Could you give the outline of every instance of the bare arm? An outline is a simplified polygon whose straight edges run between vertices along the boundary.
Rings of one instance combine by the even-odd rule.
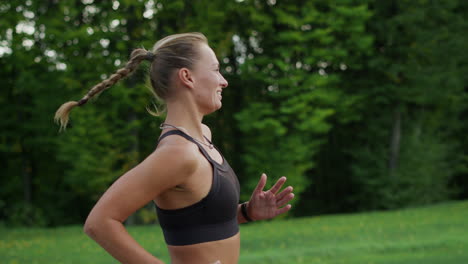
[[[166,190],[181,183],[195,171],[197,164],[195,157],[190,149],[175,145],[167,145],[159,148],[136,167],[126,173],[115,182],[103,195],[89,214],[84,227],[85,232],[115,258],[122,263],[152,263],[159,264],[163,262],[150,254],[133,239],[126,230],[123,223],[130,215]],[[171,167],[166,165],[171,163]]]
[[[242,204],[239,204],[237,210],[237,219],[239,224],[245,223],[248,222],[243,215],[241,211],[241,208]]]

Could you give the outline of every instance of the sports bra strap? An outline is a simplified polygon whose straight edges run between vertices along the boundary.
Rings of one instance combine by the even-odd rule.
[[[205,157],[206,159],[212,163],[216,163],[217,162],[213,160],[203,147],[195,140],[190,136],[182,131],[178,130],[172,130],[170,131],[169,131],[160,136],[158,140],[158,144],[164,138],[171,135],[177,135],[181,136],[194,143],[198,146],[199,149]],[[210,142],[208,143],[212,144],[211,141],[208,140],[208,138],[204,137]]]
[[[212,140],[209,140],[205,135],[204,138],[209,142],[207,143],[214,144],[210,141]]]
[[[187,139],[188,140],[196,143],[194,139],[185,133],[179,130],[172,130],[170,131],[169,131],[160,136],[158,140],[158,143],[164,138],[171,135],[179,135]]]

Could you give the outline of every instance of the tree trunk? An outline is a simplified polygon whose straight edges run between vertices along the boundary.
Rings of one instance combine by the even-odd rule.
[[[22,167],[23,187],[23,197],[25,202],[29,204],[32,203],[32,164],[27,152],[24,149],[24,147],[22,147]]]
[[[394,113],[393,122],[393,128],[391,137],[390,148],[390,154],[388,167],[390,176],[393,176],[396,169],[397,169],[398,165],[399,151],[400,147],[401,133],[401,111],[399,105],[396,105]]]

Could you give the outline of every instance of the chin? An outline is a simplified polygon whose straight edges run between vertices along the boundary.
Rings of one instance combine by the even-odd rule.
[[[217,110],[221,109],[222,105],[222,104],[221,100],[217,99],[218,100],[211,100],[208,102],[203,102],[199,107],[200,112],[204,114],[204,115],[208,115],[212,113],[217,111]]]
[[[209,109],[208,109],[207,113],[208,111],[207,115],[217,111],[218,110],[222,108],[222,104],[220,103],[218,104],[213,107],[212,107]]]

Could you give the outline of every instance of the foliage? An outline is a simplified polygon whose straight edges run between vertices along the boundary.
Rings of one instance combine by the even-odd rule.
[[[46,226],[47,222],[47,218],[45,216],[44,212],[38,207],[28,203],[18,203],[8,208],[10,209],[6,212],[8,215],[8,220],[7,224],[14,226],[24,226],[41,227]]]
[[[343,68],[359,64],[349,54],[366,53],[373,38],[364,31],[366,21],[371,15],[365,4],[358,5],[351,2],[336,4],[328,4],[323,2],[307,2],[300,8],[298,0],[296,4],[279,2],[275,5],[264,4],[258,6],[250,15],[252,29],[243,34],[240,40],[247,48],[241,55],[248,57],[241,68],[245,77],[254,81],[249,87],[257,87],[248,93],[255,101],[246,105],[236,116],[244,136],[242,143],[244,147],[243,158],[246,165],[246,174],[254,175],[264,171],[274,173],[274,177],[288,175],[288,183],[294,186],[296,195],[300,195],[314,179],[309,173],[315,166],[314,158],[325,141],[325,135],[333,128],[330,119],[335,118],[344,121],[349,115],[341,116],[339,102],[350,107],[355,99],[351,97],[345,97],[340,88],[340,76]],[[256,178],[251,178],[247,186],[254,187]],[[263,13],[271,15],[258,18],[258,9]],[[257,19],[262,20],[263,24],[256,24]]]
[[[466,84],[464,73],[467,56],[459,56],[457,50],[463,46],[459,39],[451,37],[464,31],[462,20],[463,3],[455,1],[447,5],[435,2],[417,1],[393,1],[384,3],[374,3],[375,16],[385,18],[370,24],[369,29],[376,35],[374,51],[365,69],[373,78],[369,80],[356,82],[367,88],[361,92],[364,98],[369,101],[360,123],[361,128],[351,155],[354,159],[351,172],[354,177],[352,181],[357,191],[350,195],[351,202],[362,208],[390,208],[429,203],[448,199],[454,195],[449,184],[456,173],[462,157],[457,154],[462,142],[454,139],[453,135],[459,131],[459,117],[467,106],[460,103]],[[448,63],[447,56],[453,58]]]
[[[154,102],[147,90],[145,63],[135,75],[104,92],[97,99],[71,113],[71,126],[64,134],[51,122],[55,111],[64,101],[79,99],[94,85],[123,65],[132,49],[139,47],[151,48],[155,41],[169,34],[190,31],[201,31],[207,36],[218,57],[229,86],[223,93],[223,108],[203,121],[211,127],[214,140],[237,173],[242,184],[242,199],[248,199],[262,172],[269,174],[269,184],[284,174],[295,189],[294,215],[304,215],[420,205],[456,198],[468,198],[468,126],[466,120],[468,109],[468,56],[463,51],[468,41],[467,2],[460,0],[443,2],[421,0],[413,1],[353,1],[274,1],[252,0],[238,1],[130,0],[99,1],[87,0],[51,1],[16,1],[0,2],[0,102],[3,107],[0,113],[0,163],[3,169],[0,184],[0,223],[53,226],[82,222],[93,205],[111,183],[154,150],[159,132],[158,125],[164,117],[151,117],[145,110]],[[130,223],[154,221],[143,209]]]

